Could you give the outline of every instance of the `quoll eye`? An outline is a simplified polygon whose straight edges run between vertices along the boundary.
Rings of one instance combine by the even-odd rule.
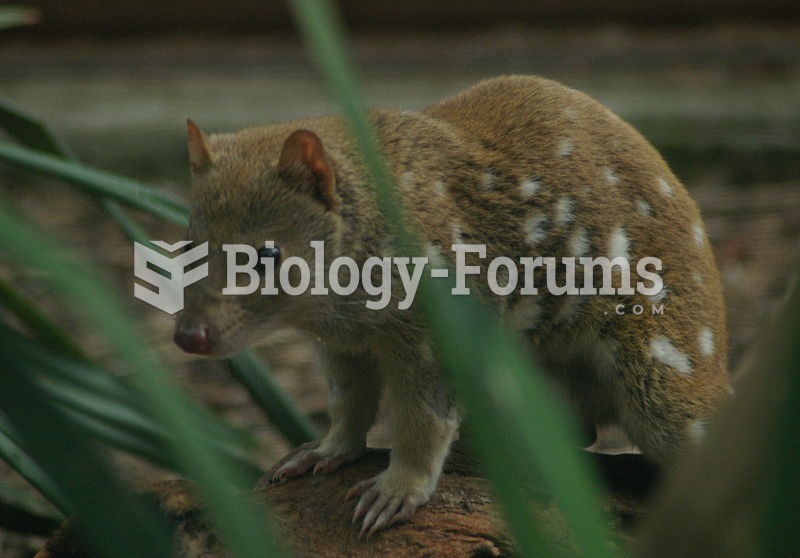
[[[257,253],[258,257],[258,262],[257,267],[263,268],[262,258],[272,258],[274,261],[274,269],[276,269],[280,263],[281,259],[281,252],[280,248],[276,244],[272,247],[263,247],[259,249]]]

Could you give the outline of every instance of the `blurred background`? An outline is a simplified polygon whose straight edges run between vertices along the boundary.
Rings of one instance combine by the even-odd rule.
[[[370,104],[411,109],[422,107],[486,77],[508,73],[541,74],[595,96],[639,129],[661,152],[700,203],[724,279],[729,312],[732,367],[734,371],[785,294],[787,282],[797,271],[800,230],[800,3],[791,0],[680,2],[624,2],[572,0],[478,2],[351,0],[340,2],[344,23],[351,32],[354,53]],[[189,116],[209,133],[337,111],[284,5],[278,2],[193,2],[44,0],[25,4],[39,11],[36,25],[0,31],[0,97],[44,120],[83,162],[185,195],[188,181],[184,123]],[[0,188],[48,230],[72,243],[111,274],[122,292],[132,292],[132,246],[96,206],[65,184],[33,178],[0,163]],[[183,355],[171,342],[172,318],[130,297],[130,307],[142,321],[154,346],[193,394],[235,423],[251,430],[262,442],[262,461],[267,467],[289,449],[219,364]],[[280,382],[307,413],[324,429],[325,391],[310,342],[291,332],[282,332],[267,341],[262,351]],[[0,556],[28,556],[35,543],[0,531]],[[172,242],[181,238],[182,230],[145,219],[156,238]],[[370,440],[375,446],[387,443],[380,427]],[[134,477],[146,469],[131,465]]]

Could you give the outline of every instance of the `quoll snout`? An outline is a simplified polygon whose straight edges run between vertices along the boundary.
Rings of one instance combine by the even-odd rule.
[[[212,349],[212,340],[209,326],[205,321],[191,317],[186,314],[182,314],[178,319],[175,331],[173,338],[175,343],[185,351],[191,353],[205,355],[210,354]]]

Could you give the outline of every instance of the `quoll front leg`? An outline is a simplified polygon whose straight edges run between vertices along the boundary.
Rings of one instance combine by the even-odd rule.
[[[418,507],[427,503],[435,489],[458,422],[457,417],[449,398],[440,381],[433,360],[425,357],[426,350],[420,355],[404,354],[381,362],[383,375],[388,386],[393,405],[392,427],[393,443],[389,467],[376,476],[356,484],[347,494],[348,498],[359,497],[352,520],[363,519],[360,533],[369,535],[392,524],[411,519]]]
[[[381,389],[381,377],[376,363],[370,356],[333,353],[327,355],[327,373],[329,381],[329,412],[331,420],[331,428],[323,439],[316,443],[307,444],[275,472],[273,480],[278,482],[305,474],[313,468],[313,472],[329,473],[343,464],[354,460],[363,454],[365,448],[366,434],[373,422],[377,411]]]

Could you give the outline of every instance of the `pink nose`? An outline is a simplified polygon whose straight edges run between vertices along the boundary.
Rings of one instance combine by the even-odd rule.
[[[211,341],[208,324],[201,320],[195,320],[183,314],[179,319],[174,336],[174,342],[185,351],[190,353],[201,354],[209,354],[211,351]]]

